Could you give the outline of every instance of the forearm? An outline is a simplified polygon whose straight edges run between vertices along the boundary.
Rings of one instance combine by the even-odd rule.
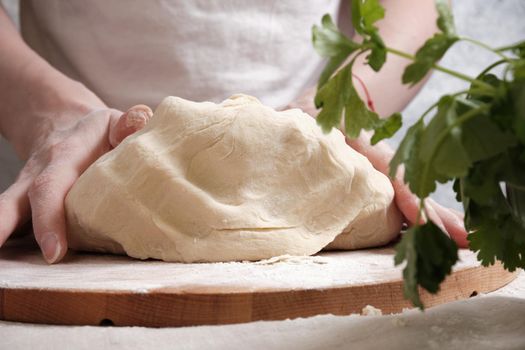
[[[1,6],[0,7],[0,50],[2,54],[0,61],[0,103],[4,112],[0,116],[0,132],[15,148],[19,156],[26,158],[39,133],[42,128],[53,128],[56,123],[63,123],[70,119],[76,118],[95,108],[104,107],[104,103],[83,85],[67,77],[55,69],[28,47],[25,43]]]
[[[413,55],[422,44],[436,32],[436,13],[433,0],[389,0],[381,2],[386,10],[385,18],[378,23],[378,28],[386,46],[406,52]],[[359,57],[353,67],[353,72],[365,83],[375,107],[377,113],[382,116],[387,116],[395,112],[401,111],[413,98],[421,88],[422,83],[412,87],[402,84],[402,75],[405,67],[412,62],[404,58],[389,53],[385,64],[379,72],[375,72],[368,66],[364,64],[364,56]],[[352,140],[348,139],[347,143],[355,149],[369,158],[377,169],[385,173],[388,173],[388,164],[392,156],[393,152],[389,146],[382,142],[375,146],[370,146],[370,133],[362,132],[359,138]],[[358,83],[355,85],[362,97],[364,97]]]
[[[413,54],[436,30],[436,23],[437,16],[433,0],[386,0],[381,3],[386,9],[385,18],[377,23],[381,35],[387,46]],[[407,59],[388,53],[386,62],[379,72],[373,71],[365,62],[365,55],[359,57],[354,64],[353,73],[365,84],[377,113],[384,117],[402,110],[418,92],[421,87],[422,83],[412,87],[402,84],[402,75],[405,68],[411,62]],[[353,148],[367,157],[378,170],[384,173],[388,173],[388,164],[394,152],[386,143],[382,142],[372,147],[370,143],[371,132],[362,132],[358,139],[347,139],[347,143]],[[311,87],[288,106],[300,108],[314,117],[319,113],[313,103],[317,88]],[[363,100],[367,99],[361,84],[354,77],[354,85]],[[359,42],[360,38],[356,36],[354,40]],[[419,14],[415,17],[413,13]]]
[[[387,47],[394,48],[413,55],[422,44],[437,31],[436,22],[437,15],[433,0],[389,0],[381,2],[385,9],[385,18],[377,23],[380,34]],[[361,78],[365,83],[379,115],[386,116],[402,110],[418,92],[422,84],[411,87],[402,83],[402,75],[405,68],[411,61],[388,52],[386,62],[379,72],[373,71],[365,62],[365,55],[360,56],[356,61],[353,68],[353,73]],[[353,40],[361,40],[357,37]]]

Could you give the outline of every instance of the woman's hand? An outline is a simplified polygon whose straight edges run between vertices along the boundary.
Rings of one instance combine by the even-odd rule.
[[[468,247],[467,234],[463,222],[463,214],[452,209],[443,207],[431,199],[426,199],[426,207],[428,212],[429,218],[445,232],[462,248]],[[389,163],[393,156],[394,152],[386,143],[381,142],[374,146],[370,145],[370,134],[362,132],[360,137],[354,140],[346,139],[348,145],[368,158],[374,167],[379,171],[388,176],[389,170]],[[412,225],[416,222],[419,210],[419,199],[409,189],[403,180],[403,172],[399,171],[396,177],[392,182],[395,194],[395,203],[405,218],[407,224]],[[316,89],[314,87],[307,90],[297,99],[292,103],[287,106],[287,108],[300,108],[305,112],[312,116],[316,116],[318,112],[313,103]]]
[[[16,228],[32,218],[34,234],[46,260],[50,264],[59,261],[67,253],[66,227],[64,205],[65,197],[75,181],[91,163],[120,143],[124,138],[145,126],[152,114],[151,108],[140,104],[123,113],[117,110],[104,108],[91,111],[82,117],[67,121],[62,120],[60,124],[55,123],[37,128],[34,144],[26,147],[30,149],[27,162],[17,178],[16,182],[0,195],[0,247]]]
[[[19,157],[27,161],[15,183],[0,195],[0,247],[17,227],[26,222],[32,217],[35,236],[48,263],[58,262],[65,254],[67,249],[65,229],[64,200],[71,186],[84,170],[100,156],[114,147],[127,136],[144,126],[152,113],[147,106],[136,106],[123,115],[119,111],[107,108],[104,102],[84,85],[58,71],[29,47],[23,40],[0,4],[0,51],[2,55],[0,61],[0,103],[2,110],[0,117],[0,134],[11,143]]]
[[[385,18],[376,23],[381,36],[388,46],[397,48],[406,52],[415,53],[424,42],[436,32],[436,20],[437,16],[433,0],[383,0],[382,4],[388,14]],[[386,63],[379,72],[373,71],[365,62],[364,55],[357,58],[353,66],[352,72],[364,82],[379,115],[386,116],[403,109],[413,98],[422,86],[423,81],[415,86],[409,86],[402,84],[402,74],[409,61],[399,57],[388,54]],[[462,214],[444,207],[427,198],[426,205],[430,219],[438,225],[453,238],[460,247],[467,247],[466,233],[462,220]],[[360,138],[353,140],[347,139],[347,143],[353,148],[368,158],[375,168],[383,173],[388,175],[389,163],[394,153],[387,144],[382,142],[372,147],[370,143],[370,135],[362,132]],[[419,200],[408,188],[402,179],[404,174],[400,171],[392,182],[394,187],[396,204],[405,217],[408,224],[413,224],[417,219]],[[318,112],[313,104],[316,88],[312,87],[301,94],[289,107],[298,107],[315,118]],[[360,83],[354,80],[354,85],[362,98],[366,97]],[[360,42],[360,38],[356,36],[353,40]],[[412,14],[418,12],[418,17]]]

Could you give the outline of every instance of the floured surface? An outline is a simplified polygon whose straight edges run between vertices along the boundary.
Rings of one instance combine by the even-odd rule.
[[[113,327],[109,328],[93,327],[71,327],[21,324],[0,321],[0,337],[6,349],[51,349],[70,348],[73,343],[76,349],[170,349],[175,347],[186,349],[283,349],[401,349],[525,349],[525,299],[494,297],[477,297],[466,301],[456,302],[436,307],[424,313],[414,310],[397,315],[360,317],[356,316],[339,317],[328,315],[289,321],[257,322],[239,325],[172,328]]]
[[[139,293],[158,288],[168,288],[180,290],[193,289],[200,287],[247,291],[262,290],[281,290],[317,288],[331,288],[352,285],[372,284],[401,279],[401,268],[393,266],[393,248],[386,248],[367,250],[332,252],[325,252],[312,257],[296,257],[286,256],[255,262],[184,264],[153,261],[141,261],[119,256],[70,253],[63,263],[49,266],[43,261],[37,248],[26,244],[15,246],[12,241],[0,250],[0,287],[84,290],[135,291]],[[479,266],[474,253],[466,250],[460,250],[460,263],[455,266],[456,270]]]

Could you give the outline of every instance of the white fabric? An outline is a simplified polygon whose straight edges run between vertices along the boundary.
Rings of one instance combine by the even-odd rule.
[[[93,327],[33,325],[0,321],[0,337],[3,347],[10,350],[25,349],[128,349],[311,349],[388,349],[392,350],[421,349],[525,349],[525,300],[511,297],[489,297],[481,296],[468,300],[442,305],[422,313],[416,309],[402,314],[383,316],[350,316],[342,317],[326,315],[309,318],[283,321],[261,322],[234,325],[173,328],[113,327],[109,328]]]
[[[24,38],[34,50],[65,74],[84,83],[113,108],[126,109],[135,104],[144,103],[153,108],[166,96],[173,95],[196,101],[210,101],[219,102],[236,93],[246,93],[257,97],[265,104],[277,108],[285,106],[306,87],[315,83],[323,63],[311,46],[311,26],[319,21],[324,13],[338,14],[340,0],[241,0],[143,1],[69,0],[22,0],[21,5],[21,28]],[[16,157],[4,146],[0,138],[0,191],[13,181],[18,168],[11,160]]]
[[[335,16],[339,7],[339,0],[302,0],[272,1],[238,0],[146,1],[132,2],[97,0],[85,1],[81,0],[67,1],[57,0],[21,2],[22,33],[29,44],[52,64],[72,77],[83,82],[112,107],[125,109],[136,103],[144,103],[154,107],[166,96],[173,95],[196,101],[207,101],[219,102],[236,93],[241,92],[255,96],[265,104],[275,108],[286,105],[305,87],[314,83],[323,62],[313,49],[311,42],[311,28],[326,12]]]

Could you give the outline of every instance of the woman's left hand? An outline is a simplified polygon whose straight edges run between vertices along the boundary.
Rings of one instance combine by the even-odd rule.
[[[467,234],[463,222],[463,214],[452,209],[444,207],[431,199],[426,199],[425,202],[428,213],[430,219],[452,238],[460,248],[464,248],[468,247]],[[395,153],[386,143],[381,142],[373,146],[370,143],[370,136],[363,131],[358,139],[353,139],[345,138],[348,145],[368,158],[374,167],[379,171],[388,176],[389,170],[389,163]],[[391,179],[395,194],[395,203],[405,218],[407,224],[412,225],[416,222],[419,210],[419,198],[411,192],[403,180],[403,172],[399,171],[395,179]],[[285,108],[299,108],[315,118],[318,112],[313,103],[316,89],[312,87]]]

